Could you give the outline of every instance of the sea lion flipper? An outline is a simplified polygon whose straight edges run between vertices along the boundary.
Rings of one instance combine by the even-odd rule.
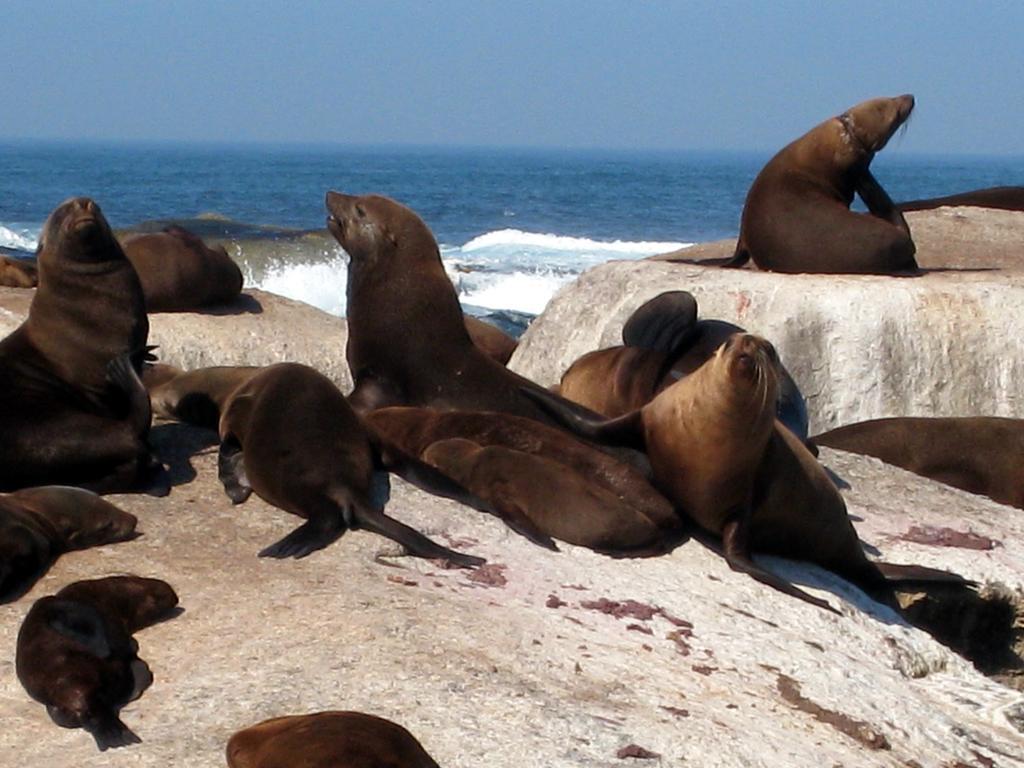
[[[110,748],[116,748],[141,743],[141,739],[119,719],[115,713],[111,711],[90,721],[84,723],[83,727],[94,737],[97,747],[101,751],[105,751]]]
[[[93,656],[102,659],[110,658],[111,648],[105,624],[101,615],[93,606],[69,600],[54,600],[52,605],[55,610],[48,623],[53,630],[77,643]]]
[[[244,461],[244,455],[241,445],[234,437],[229,435],[220,444],[218,456],[218,476],[225,488],[225,492],[234,504],[240,504],[248,499],[253,490],[247,476]]]
[[[356,504],[351,507],[353,527],[375,532],[403,545],[411,555],[428,559],[445,559],[456,565],[467,568],[483,565],[486,561],[482,558],[458,552],[436,543],[418,531],[370,507]]]
[[[638,409],[615,419],[605,420],[595,420],[581,415],[568,403],[544,389],[532,386],[521,386],[520,390],[530,399],[534,401],[564,427],[575,434],[602,444],[626,447],[642,451],[646,449],[643,429],[642,410]]]
[[[127,403],[126,414],[136,434],[144,434],[148,431],[152,418],[151,404],[148,392],[142,382],[128,354],[122,354],[109,361],[106,368],[108,380],[117,394],[119,400]]]
[[[698,312],[696,299],[689,292],[680,290],[664,292],[646,302],[636,309],[622,327],[623,345],[662,352],[675,356],[680,354],[695,336]]]
[[[869,169],[865,168],[858,177],[855,187],[856,191],[872,215],[886,221],[898,227],[910,236],[910,230],[901,210],[871,173]]]
[[[750,258],[750,252],[740,240],[737,245],[736,249],[731,259],[722,264],[722,268],[741,268],[746,265]]]
[[[277,542],[265,548],[258,553],[258,557],[268,557],[281,559],[290,557],[300,559],[326,547],[341,537],[346,530],[345,520],[341,514],[319,514],[310,516],[310,519]]]

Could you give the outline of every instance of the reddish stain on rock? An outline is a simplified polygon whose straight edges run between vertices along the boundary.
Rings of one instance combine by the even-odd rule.
[[[614,616],[617,620],[626,617],[634,618],[643,621],[647,621],[660,613],[661,609],[632,600],[614,601],[603,597],[595,601],[581,601],[581,607]]]
[[[545,602],[546,607],[556,609],[567,605],[567,603],[561,600],[557,595],[551,594],[547,599],[546,604]]]
[[[668,712],[678,718],[685,718],[690,716],[689,711],[685,709],[672,706],[661,705],[660,708]]]
[[[671,640],[676,644],[677,651],[682,655],[687,657],[691,652],[691,645],[685,640],[692,636],[692,632],[685,629],[679,629],[668,633],[665,638]]]
[[[705,676],[709,676],[716,672],[717,668],[712,667],[703,665],[692,665],[692,670],[697,673]]]
[[[473,582],[482,586],[502,588],[507,585],[507,579],[504,573],[507,569],[506,565],[494,563],[488,563],[477,568],[469,574],[468,579]]]
[[[386,579],[390,582],[399,584],[405,586],[418,586],[418,582],[414,580],[404,578],[404,577],[393,575],[389,575]]]
[[[440,534],[446,540],[451,548],[460,549],[478,544],[479,540],[469,537],[454,537],[446,533]]]
[[[630,758],[647,760],[654,759],[658,759],[661,755],[653,752],[635,744],[630,744],[618,750],[616,757],[620,759]]]
[[[839,732],[867,747],[876,750],[890,750],[891,746],[886,737],[870,724],[852,718],[842,713],[825,708],[802,695],[800,684],[794,679],[782,674],[777,674],[777,687],[783,699],[799,710],[809,714],[817,720],[832,727]]]
[[[627,626],[627,630],[640,632],[649,635],[653,635],[653,630],[648,627],[638,624],[630,624]]]
[[[583,585],[577,584],[565,584],[561,587],[569,589],[580,591],[586,591],[589,589]]]
[[[947,527],[942,527],[924,525],[920,526],[914,526],[904,533],[896,537],[904,541],[926,545],[959,548],[984,551],[992,550],[997,546],[1001,546],[1001,542],[969,531],[963,532]]]

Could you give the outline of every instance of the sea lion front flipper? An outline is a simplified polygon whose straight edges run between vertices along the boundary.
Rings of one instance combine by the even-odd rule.
[[[901,210],[893,201],[888,194],[866,167],[859,176],[855,189],[872,215],[883,220],[887,221],[905,232],[911,238],[910,228]]]
[[[601,444],[633,448],[642,452],[646,450],[641,408],[614,419],[606,420],[594,420],[581,415],[566,401],[539,387],[520,386],[520,390],[572,433]]]
[[[252,492],[252,488],[247,477],[244,460],[244,455],[241,445],[232,435],[228,435],[221,442],[218,455],[218,476],[224,486],[225,492],[234,504],[239,504],[247,500]]]
[[[110,748],[116,748],[141,743],[141,738],[125,725],[114,712],[112,711],[103,713],[83,722],[82,727],[94,737],[97,747],[101,751],[105,751]]]
[[[341,537],[347,529],[344,517],[339,513],[332,513],[311,515],[305,523],[277,542],[265,548],[258,553],[258,557],[268,557],[281,559],[290,557],[300,559],[326,547]]]
[[[124,354],[114,358],[106,366],[107,378],[117,396],[118,402],[127,404],[126,411],[123,407],[116,410],[124,410],[124,416],[128,418],[135,434],[144,435],[148,433],[152,419],[151,405],[149,395],[128,355]]]
[[[723,527],[722,540],[725,559],[732,570],[747,574],[756,580],[781,592],[841,616],[842,614],[826,601],[816,598],[780,577],[765,570],[752,561],[750,554],[748,534],[749,522],[749,508],[731,515]]]
[[[82,646],[87,652],[99,659],[105,659],[111,656],[111,647],[107,633],[106,625],[98,611],[92,606],[70,600],[55,599],[52,604],[53,609],[59,609],[59,614],[49,619],[48,624],[54,631]]]
[[[674,357],[682,353],[695,336],[698,311],[696,300],[688,291],[666,291],[646,302],[636,309],[623,326],[622,333],[623,345],[663,352]]]
[[[352,529],[363,529],[377,533],[397,542],[405,547],[411,555],[428,559],[445,559],[456,565],[467,568],[483,565],[486,561],[482,558],[461,553],[445,547],[431,540],[418,531],[368,506],[351,504]]]

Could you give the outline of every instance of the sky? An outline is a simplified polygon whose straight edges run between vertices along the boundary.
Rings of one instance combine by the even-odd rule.
[[[727,2],[437,0],[433,2],[285,2],[3,0],[0,90],[0,139],[221,142],[759,151],[780,147],[817,123],[868,97],[913,93],[918,104],[907,133],[893,142],[905,152],[1024,155],[1024,2],[910,1]]]

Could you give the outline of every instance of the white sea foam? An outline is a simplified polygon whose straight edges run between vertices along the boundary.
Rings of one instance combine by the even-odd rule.
[[[0,224],[0,246],[19,249],[29,251],[35,251],[37,247],[39,231],[38,228],[32,228],[15,225],[8,227]]]
[[[683,247],[688,244],[673,242],[643,241],[598,241],[587,238],[528,232],[515,229],[506,229],[489,232],[472,239],[459,249],[464,253],[471,253],[484,249],[497,247],[508,248],[517,246],[547,250],[582,252],[601,252],[642,256],[669,252]]]
[[[251,274],[246,275],[246,284],[313,305],[329,313],[343,317],[346,310],[347,265],[343,257],[333,257],[328,261],[311,264],[283,264],[270,267],[262,277],[254,280]]]

